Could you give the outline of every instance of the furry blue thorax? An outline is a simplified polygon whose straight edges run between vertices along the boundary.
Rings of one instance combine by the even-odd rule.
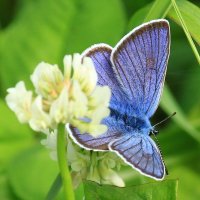
[[[112,117],[112,119],[115,119],[116,123],[121,125],[120,127],[126,132],[140,132],[143,134],[150,134],[150,131],[153,129],[149,120],[146,116],[138,111],[130,104],[126,104],[119,102],[114,101],[110,106],[110,117]]]

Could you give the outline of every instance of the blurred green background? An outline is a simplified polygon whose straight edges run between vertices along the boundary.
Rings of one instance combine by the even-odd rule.
[[[166,85],[161,105],[152,120],[154,124],[176,110],[177,114],[172,120],[160,126],[160,132],[158,138],[169,173],[168,179],[178,179],[178,200],[200,199],[200,82],[200,68],[182,28],[177,24],[178,20],[169,0],[162,0],[154,2],[149,0],[59,0],[0,0],[0,117],[0,200],[20,200],[43,199],[56,176],[58,171],[56,162],[50,160],[48,151],[40,145],[41,136],[32,132],[28,126],[20,124],[14,115],[7,107],[4,100],[7,88],[12,87],[20,80],[24,80],[28,86],[32,88],[29,77],[38,62],[43,61],[51,63],[58,63],[62,67],[63,56],[70,53],[81,52],[92,44],[103,42],[114,46],[124,34],[147,19],[157,18],[165,16],[170,21],[172,38],[171,51],[166,80]],[[179,0],[177,2],[191,34],[195,40],[198,51],[200,42],[200,0],[193,1]],[[127,185],[135,185],[143,183],[156,182],[141,175],[126,166],[120,173],[125,178]]]

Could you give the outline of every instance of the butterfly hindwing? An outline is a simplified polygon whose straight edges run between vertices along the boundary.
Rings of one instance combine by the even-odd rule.
[[[162,91],[166,70],[169,54],[170,37],[168,21],[164,20],[155,20],[138,27],[131,32],[120,41],[113,50],[111,57],[114,69],[120,80],[120,81],[129,92],[129,96],[132,100],[133,103],[140,112],[144,114],[148,117],[151,117],[157,108]]]
[[[161,180],[164,178],[165,174],[165,167],[160,153],[155,143],[149,136],[145,135],[134,134],[130,134],[128,135],[123,136],[120,138],[113,142],[111,142],[109,146],[110,150],[115,151],[118,155],[124,159],[126,163],[127,163],[134,168],[147,176],[149,176],[156,179]]]
[[[108,144],[112,141],[118,138],[122,135],[122,133],[119,129],[115,119],[112,118],[112,117],[108,117],[103,120],[103,124],[106,124],[108,128],[108,130],[103,134],[97,137],[94,137],[87,133],[81,134],[78,129],[70,125],[68,125],[68,132],[69,132],[71,137],[78,145],[90,150],[97,150],[101,151],[108,150]]]

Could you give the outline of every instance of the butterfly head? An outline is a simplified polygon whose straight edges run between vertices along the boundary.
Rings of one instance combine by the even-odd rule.
[[[151,131],[150,129],[150,135],[156,135],[160,132],[156,129],[154,127]]]

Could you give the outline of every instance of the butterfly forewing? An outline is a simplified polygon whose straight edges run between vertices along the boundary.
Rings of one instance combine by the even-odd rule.
[[[106,85],[110,87],[111,89],[112,94],[112,98],[111,101],[122,101],[122,99],[126,100],[125,96],[127,96],[120,85],[118,79],[117,81],[116,75],[113,70],[112,64],[110,60],[111,53],[113,48],[105,44],[98,44],[96,45],[95,45],[90,48],[86,49],[83,55],[91,58],[95,66],[96,71],[98,75],[98,85],[104,86]]]
[[[113,63],[113,67],[115,71],[118,76],[120,81],[129,92],[129,97],[135,105],[137,110],[144,114],[148,117],[151,117],[157,108],[161,94],[163,86],[166,70],[169,54],[169,47],[170,43],[169,28],[168,22],[165,20],[161,20],[157,21],[153,21],[149,23],[143,25],[136,29],[131,32],[120,41],[114,49],[111,56],[111,59]]]

